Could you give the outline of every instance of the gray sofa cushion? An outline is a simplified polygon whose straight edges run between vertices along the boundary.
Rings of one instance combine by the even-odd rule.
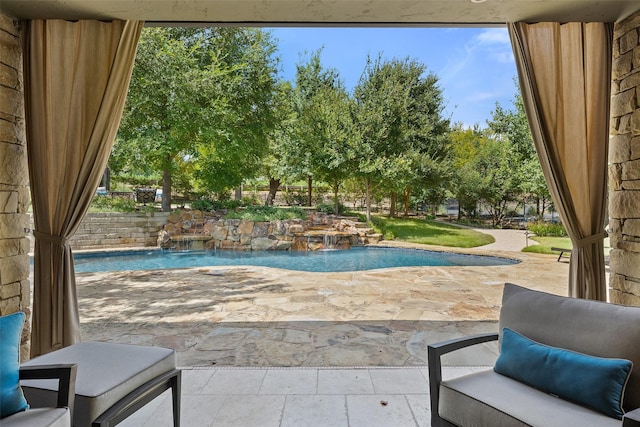
[[[88,425],[101,414],[126,395],[150,380],[176,367],[175,350],[163,348],[96,342],[83,342],[35,358],[23,365],[40,364],[74,363],[78,365],[76,381],[76,395],[74,415],[74,425]],[[22,381],[23,389],[28,401],[38,406],[55,406],[56,393],[51,390],[57,390],[57,381],[45,380]]]
[[[634,366],[625,391],[623,408],[628,411],[640,407],[640,329],[640,308],[623,306],[599,302],[557,296],[524,288],[511,284],[505,284],[502,306],[500,316],[500,332],[505,327],[514,330],[531,339],[540,343],[605,358],[619,358],[631,360]]]
[[[70,411],[66,408],[34,408],[21,412],[17,413],[9,417],[2,419],[1,423],[2,427],[71,427]]]
[[[471,426],[511,427],[528,426],[561,427],[573,426],[590,427],[620,427],[621,422],[584,407],[573,404],[548,394],[536,390],[509,378],[496,373],[492,369],[441,382],[439,412],[441,417],[458,425]]]

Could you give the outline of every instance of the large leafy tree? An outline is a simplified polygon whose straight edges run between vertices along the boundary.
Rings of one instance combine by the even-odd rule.
[[[322,180],[330,184],[333,189],[335,215],[339,214],[339,191],[341,183],[353,174],[354,166],[354,151],[353,147],[355,139],[354,128],[351,113],[351,100],[341,84],[320,90],[315,106],[318,131],[318,151],[315,157],[315,174]]]
[[[312,53],[306,61],[297,64],[295,88],[292,93],[292,104],[295,118],[292,123],[291,132],[285,146],[281,145],[284,157],[295,177],[308,179],[308,205],[312,202],[312,183],[315,178],[332,184],[337,210],[338,206],[337,194],[340,182],[350,175],[350,149],[353,133],[350,111],[350,99],[339,77],[337,70],[323,67],[321,61],[321,49]]]
[[[489,131],[499,139],[507,139],[511,146],[510,159],[511,163],[511,170],[519,190],[519,199],[523,204],[532,199],[536,202],[537,214],[542,216],[551,199],[549,191],[535,149],[521,95],[517,93],[513,101],[514,108],[506,111],[498,102],[492,114],[492,119],[488,121]]]
[[[269,147],[268,154],[262,162],[263,175],[269,178],[269,191],[265,203],[267,205],[273,205],[278,190],[282,182],[291,177],[297,177],[295,167],[289,160],[297,158],[297,117],[293,100],[293,89],[290,82],[282,81],[276,85],[274,100],[274,111],[275,125],[269,136]]]
[[[482,157],[487,150],[484,148],[488,143],[483,131],[477,126],[473,128],[463,128],[462,124],[456,124],[453,129],[450,135],[450,139],[452,158],[452,165],[454,172],[454,177],[450,182],[450,189],[458,201],[458,217],[464,213],[468,215],[475,215],[477,210],[478,204],[483,188],[482,174],[477,165],[480,157]]]
[[[376,187],[392,193],[392,206],[395,206],[395,194],[401,192],[405,194],[405,207],[412,187],[432,185],[443,172],[438,166],[438,161],[445,158],[448,146],[446,142],[449,122],[441,116],[443,105],[442,95],[437,83],[437,76],[427,72],[424,65],[408,58],[401,60],[396,59],[384,61],[380,57],[368,61],[363,74],[354,92],[355,106],[354,120],[358,135],[356,154],[358,162],[357,174],[364,182],[366,190],[366,218],[370,221],[371,191]]]
[[[275,55],[276,47],[269,34],[259,29],[237,28],[219,28],[210,39],[210,50],[215,50],[219,59],[218,69],[222,74],[221,82],[223,91],[217,100],[228,107],[217,117],[216,130],[198,145],[198,158],[195,176],[206,189],[219,192],[238,186],[246,179],[254,177],[259,173],[264,157],[268,154],[270,138],[276,124],[276,105],[274,99],[276,92],[276,77],[278,61]]]
[[[548,192],[536,154],[521,98],[517,96],[515,102],[516,110],[506,110],[498,103],[486,128],[463,129],[461,125],[456,126],[451,135],[451,139],[455,176],[453,190],[458,200],[460,208],[470,215],[477,215],[478,204],[483,204],[491,216],[493,225],[500,225],[508,212],[514,205],[523,204],[528,197],[536,197],[540,200],[549,200]]]
[[[192,84],[197,68],[197,58],[189,53],[184,41],[172,29],[145,28],[141,36],[127,99],[117,139],[113,150],[112,159],[119,159],[118,163],[110,159],[110,165],[116,173],[125,170],[135,173],[146,172],[150,170],[161,171],[163,178],[163,208],[169,207],[171,202],[171,179],[176,167],[174,163],[179,156],[187,156],[195,151],[192,141],[197,136],[197,129],[192,124],[200,113],[195,104],[190,101],[198,94]]]
[[[126,106],[114,151],[114,166],[120,170],[141,171],[148,169],[162,171],[163,191],[163,210],[170,210],[173,177],[182,170],[189,169],[196,180],[192,185],[208,191],[221,191],[239,184],[244,177],[251,173],[264,155],[268,146],[266,135],[273,123],[271,101],[277,64],[274,58],[275,46],[268,34],[258,29],[232,28],[191,29],[187,28],[146,28],[141,35]]]
[[[460,126],[456,126],[451,136],[455,178],[453,182],[454,193],[458,201],[460,210],[471,216],[477,215],[478,204],[484,204],[490,215],[494,226],[499,225],[507,212],[519,195],[519,175],[514,172],[514,158],[516,151],[509,138],[499,137],[486,129],[482,130],[477,127],[473,129],[464,129]]]

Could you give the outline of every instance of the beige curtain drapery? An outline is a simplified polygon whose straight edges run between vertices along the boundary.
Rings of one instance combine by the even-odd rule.
[[[32,20],[24,22],[24,59],[25,109],[29,171],[35,230],[33,315],[31,343],[31,356],[37,356],[79,341],[80,333],[73,260],[68,240],[75,233],[92,199],[106,165],[119,124],[126,97],[142,22],[122,21],[103,22],[97,21]]]
[[[599,300],[607,300],[603,245],[606,207],[609,116],[613,25],[606,23],[510,23],[508,27],[516,60],[523,99],[540,162],[555,205],[573,243],[569,277],[569,296]]]

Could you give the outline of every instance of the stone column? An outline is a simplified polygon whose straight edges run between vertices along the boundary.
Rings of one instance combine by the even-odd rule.
[[[29,254],[29,241],[26,236],[29,225],[29,217],[27,212],[29,201],[27,155],[24,120],[24,110],[21,33],[18,22],[0,13],[0,316],[23,310],[30,318]],[[28,359],[29,347],[30,323],[28,320],[23,332],[21,352],[24,361]]]
[[[610,302],[628,305],[640,306],[640,11],[614,26],[614,34],[612,82],[611,121],[609,161],[609,221],[611,245],[610,262]]]

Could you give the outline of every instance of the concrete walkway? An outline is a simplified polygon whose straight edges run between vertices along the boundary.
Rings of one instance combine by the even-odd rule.
[[[537,245],[538,243],[530,238],[528,239],[524,230],[500,229],[486,229],[474,228],[475,231],[493,236],[496,242],[477,248],[478,249],[489,253],[496,251],[504,251],[519,252],[528,245]]]

